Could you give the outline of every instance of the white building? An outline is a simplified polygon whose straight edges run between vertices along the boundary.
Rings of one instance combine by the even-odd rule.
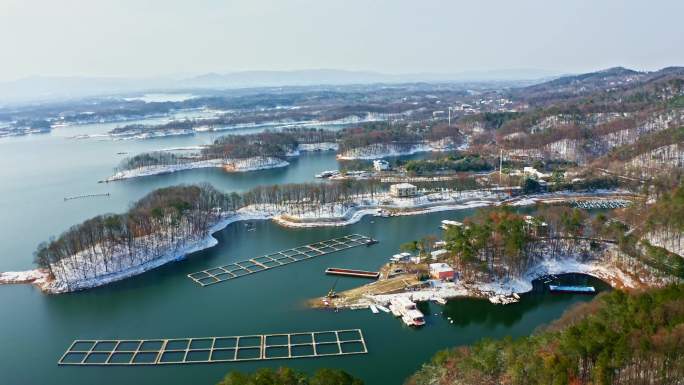
[[[452,267],[445,263],[431,263],[429,267],[430,276],[435,279],[444,280],[453,280],[455,273]]]
[[[401,183],[399,184],[394,184],[390,186],[390,195],[394,197],[400,198],[413,197],[417,195],[417,187],[411,184],[407,183]]]
[[[540,179],[543,178],[549,177],[550,175],[538,171],[536,168],[532,167],[524,167],[523,169],[523,173],[530,176],[533,176]]]
[[[380,159],[378,160],[374,160],[373,162],[373,166],[376,171],[385,171],[390,169],[390,166],[388,161]]]
[[[443,256],[444,256],[448,255],[448,251],[445,249],[439,249],[431,252],[431,259],[435,260]]]

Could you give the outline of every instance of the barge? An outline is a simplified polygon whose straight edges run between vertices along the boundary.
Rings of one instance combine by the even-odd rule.
[[[379,278],[380,273],[376,272],[360,270],[349,269],[335,268],[327,268],[325,271],[326,274],[334,275],[338,275],[364,278],[375,279]]]
[[[562,293],[573,293],[590,294],[594,294],[596,291],[593,286],[567,286],[553,285],[549,285],[549,289],[551,292]]]

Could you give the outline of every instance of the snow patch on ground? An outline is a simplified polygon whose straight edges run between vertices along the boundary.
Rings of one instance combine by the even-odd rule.
[[[449,138],[437,141],[427,141],[410,145],[391,143],[379,143],[357,148],[354,148],[337,155],[337,158],[341,160],[369,160],[395,156],[401,156],[410,155],[422,152],[442,152],[454,150],[453,140]]]

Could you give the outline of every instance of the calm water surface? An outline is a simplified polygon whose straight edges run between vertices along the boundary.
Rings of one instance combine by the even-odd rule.
[[[287,365],[307,371],[326,366],[345,369],[372,385],[399,384],[441,348],[470,343],[482,337],[521,336],[558,317],[569,305],[592,298],[579,295],[552,295],[542,292],[527,294],[520,303],[501,307],[482,300],[463,299],[449,302],[445,307],[423,303],[428,325],[420,330],[409,329],[388,314],[373,314],[367,310],[335,312],[306,309],[305,300],[326,294],[336,280],[322,273],[329,266],[377,270],[402,243],[429,234],[439,234],[438,225],[443,218],[462,219],[473,211],[464,211],[395,218],[365,218],[357,224],[342,228],[286,229],[265,221],[254,221],[256,231],[248,231],[244,224],[233,224],[215,235],[220,245],[191,255],[188,259],[103,288],[57,296],[46,296],[29,286],[2,286],[0,295],[0,383],[7,384],[189,384],[214,384],[229,370],[249,371],[263,366]],[[123,212],[129,204],[156,188],[182,183],[210,182],[223,191],[241,191],[262,184],[312,181],[314,173],[338,167],[333,153],[304,155],[287,168],[242,174],[226,174],[219,170],[199,170],[99,185],[96,181],[110,175],[123,156],[117,152],[135,153],[157,149],[209,143],[216,135],[202,135],[141,141],[70,140],[68,136],[107,130],[106,124],[64,128],[47,135],[0,140],[0,214],[0,271],[32,268],[31,254],[38,243],[89,217],[106,212]],[[73,339],[193,337],[326,330],[362,328],[370,351],[367,355],[279,361],[149,367],[59,367],[55,363]],[[295,246],[353,233],[365,234],[381,240],[378,245],[347,250],[205,288],[198,287],[187,278],[186,273]],[[110,192],[112,197],[63,201],[64,196]],[[336,290],[353,287],[366,282],[351,278],[341,278]],[[602,282],[589,281],[603,288]]]

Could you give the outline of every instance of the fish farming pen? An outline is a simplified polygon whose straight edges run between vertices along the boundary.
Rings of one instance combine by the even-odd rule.
[[[364,354],[368,352],[365,340],[361,329],[341,330],[237,336],[190,338],[158,339],[137,339],[75,340],[58,361],[58,365],[93,366],[139,365],[171,365],[201,363],[210,363],[305,358]]]
[[[280,251],[246,260],[212,268],[192,273],[187,275],[192,280],[203,287],[248,275],[316,257],[359,246],[366,245],[368,246],[378,242],[374,239],[358,234],[353,234],[347,236],[331,239]]]
[[[572,205],[575,207],[585,209],[612,209],[623,208],[629,206],[632,202],[622,199],[617,199],[615,200],[593,200],[573,201]]]
[[[110,193],[102,193],[98,194],[89,194],[73,196],[64,198],[64,201],[86,198],[101,197],[109,197],[110,195]]]

